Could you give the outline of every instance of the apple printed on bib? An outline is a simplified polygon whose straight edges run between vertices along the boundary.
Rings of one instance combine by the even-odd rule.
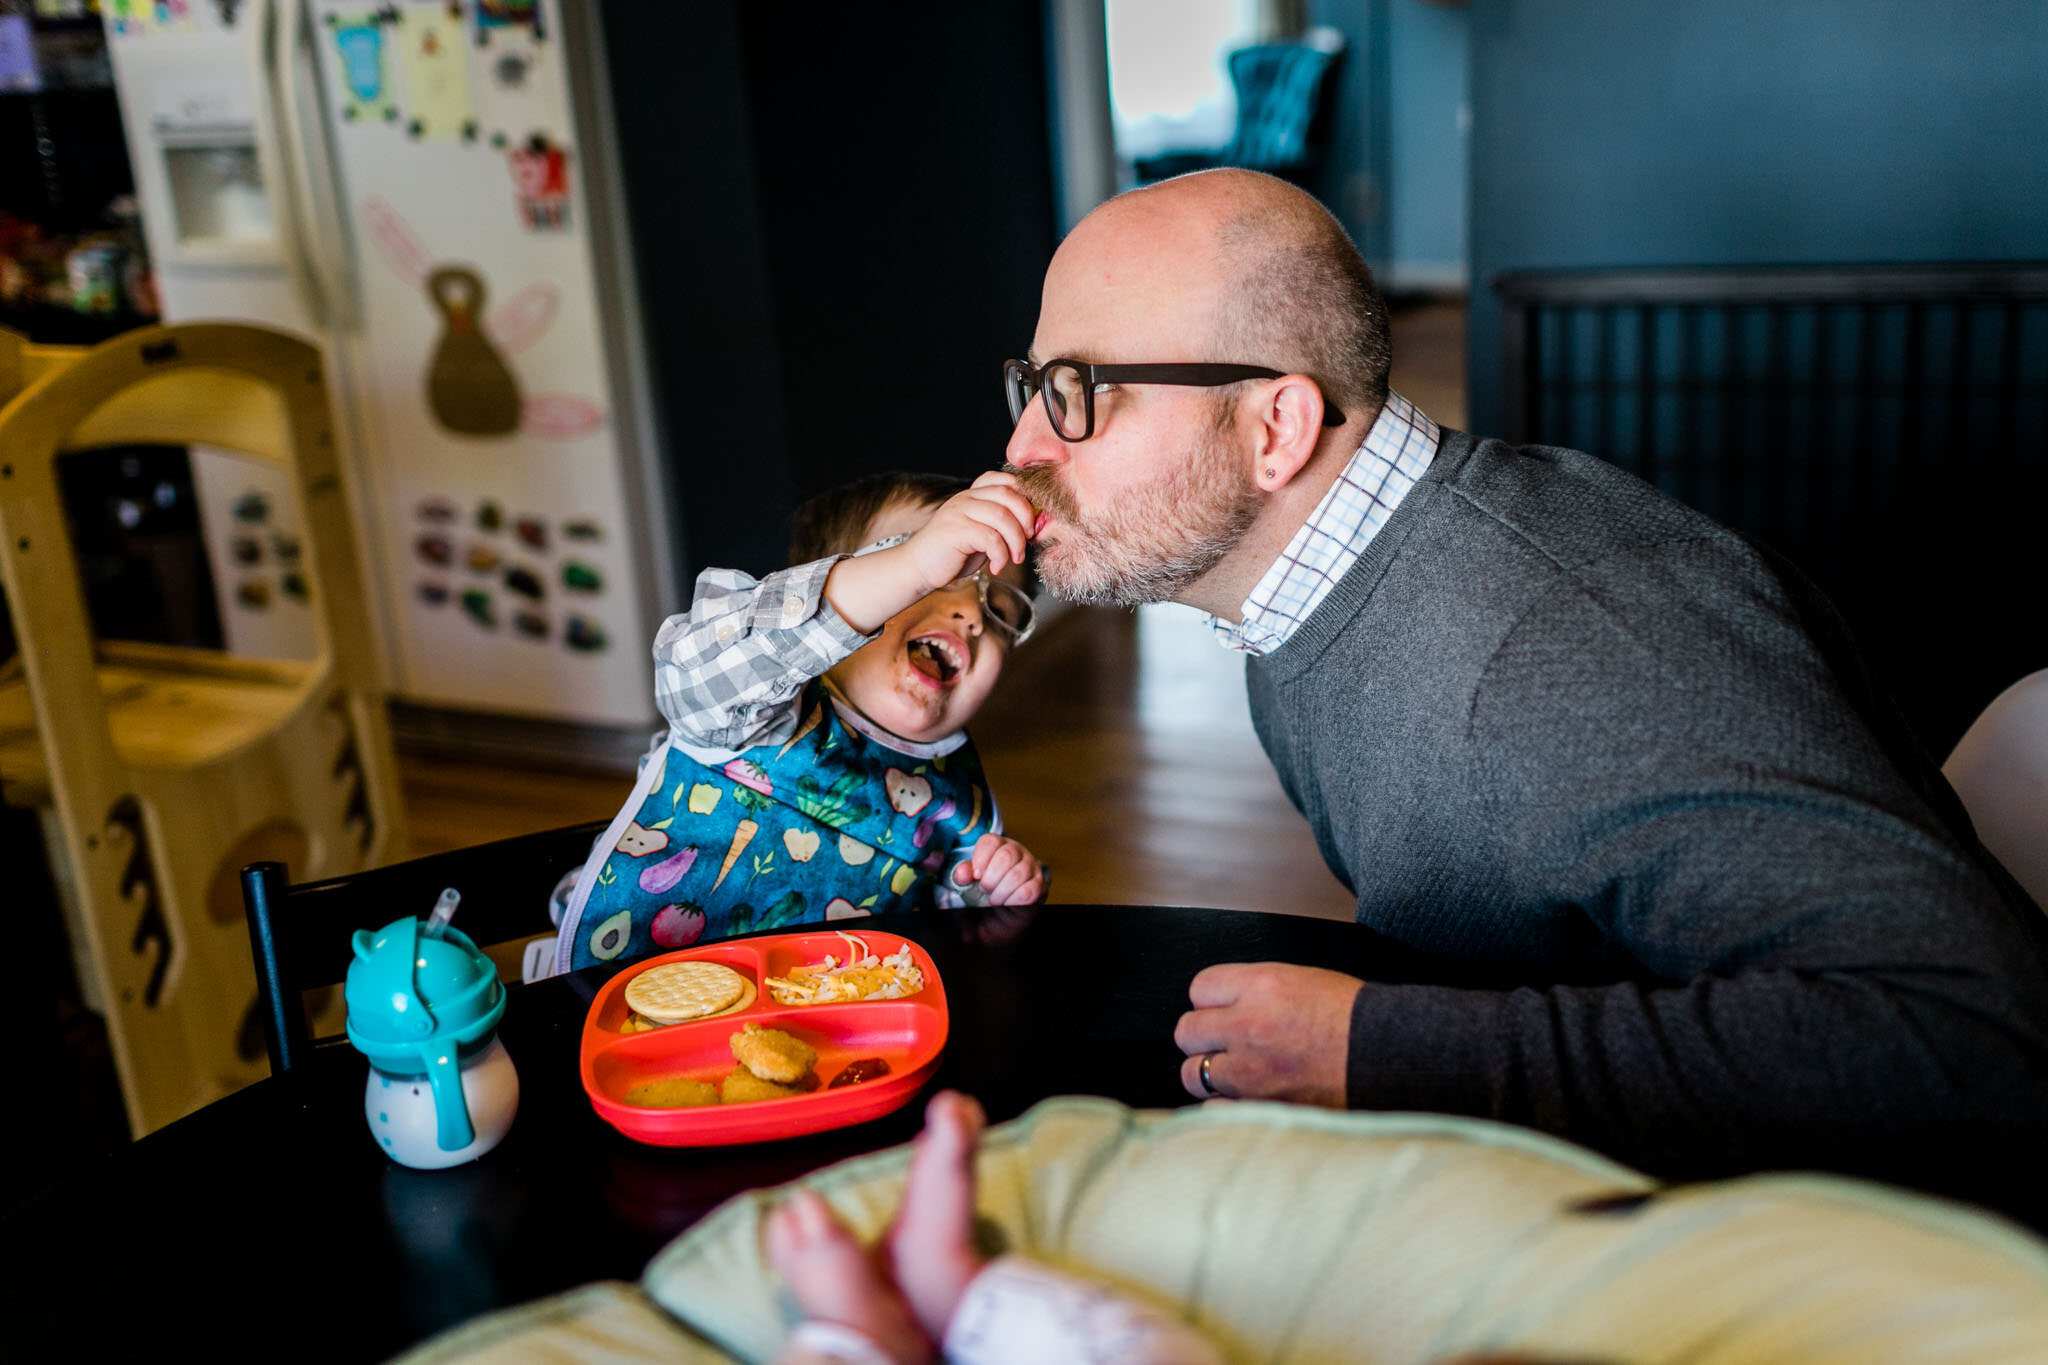
[[[922,907],[932,903],[934,882],[970,856],[974,843],[995,826],[993,800],[971,741],[941,756],[924,758],[902,753],[849,727],[814,683],[804,698],[805,718],[789,742],[755,747],[720,765],[706,764],[671,742],[645,797],[594,875],[586,869],[587,895],[563,917],[570,969],[638,957],[750,931]]]

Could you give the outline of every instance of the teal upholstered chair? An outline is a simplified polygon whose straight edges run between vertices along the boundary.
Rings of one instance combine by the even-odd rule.
[[[1317,28],[1298,41],[1254,44],[1231,51],[1228,66],[1237,100],[1236,124],[1231,142],[1223,148],[1170,152],[1136,161],[1133,168],[1141,185],[1196,170],[1222,166],[1246,167],[1282,176],[1314,192],[1322,165],[1329,113],[1345,43],[1335,29]]]

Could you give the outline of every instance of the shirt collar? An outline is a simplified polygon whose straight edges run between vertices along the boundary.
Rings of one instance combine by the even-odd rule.
[[[1391,392],[1364,440],[1303,525],[1246,598],[1239,623],[1208,617],[1220,643],[1239,652],[1261,655],[1278,650],[1353,565],[1431,462],[1442,438],[1439,426],[1397,393]]]

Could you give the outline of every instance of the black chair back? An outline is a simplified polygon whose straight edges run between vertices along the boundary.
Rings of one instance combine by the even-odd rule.
[[[376,929],[404,915],[426,916],[445,887],[455,887],[463,897],[453,924],[482,947],[548,932],[548,895],[564,874],[580,866],[609,822],[601,820],[423,857],[352,875],[292,886],[284,863],[262,862],[244,867],[241,878],[268,1053],[273,1075],[293,1068],[316,1046],[335,1041],[334,1037],[312,1038],[303,1001],[304,991],[343,982],[352,959],[351,940],[356,929]]]

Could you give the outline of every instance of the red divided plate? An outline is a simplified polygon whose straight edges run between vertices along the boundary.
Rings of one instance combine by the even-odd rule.
[[[813,1005],[775,1004],[764,981],[831,956],[844,963],[853,949],[838,932],[818,932],[770,936],[688,949],[652,958],[614,977],[600,990],[585,1020],[580,1049],[581,1082],[597,1113],[619,1131],[641,1142],[670,1146],[718,1145],[788,1137],[840,1127],[889,1114],[910,1102],[935,1070],[948,1033],[949,1016],[943,987],[933,962],[921,947],[894,934],[864,931],[857,935],[874,955],[885,958],[906,945],[925,982],[919,993],[895,999]],[[736,1067],[728,1039],[748,1022],[786,1032],[816,1048],[818,1088],[794,1097],[688,1107],[655,1107],[627,1102],[626,1093],[646,1083],[679,1078],[716,1083]],[[753,1001],[734,1011],[639,1032],[620,1032],[630,1013],[623,993],[639,971],[678,961],[709,961],[733,968],[755,988]],[[884,1060],[889,1072],[878,1078],[829,1089],[826,1084],[848,1063],[869,1057]]]

